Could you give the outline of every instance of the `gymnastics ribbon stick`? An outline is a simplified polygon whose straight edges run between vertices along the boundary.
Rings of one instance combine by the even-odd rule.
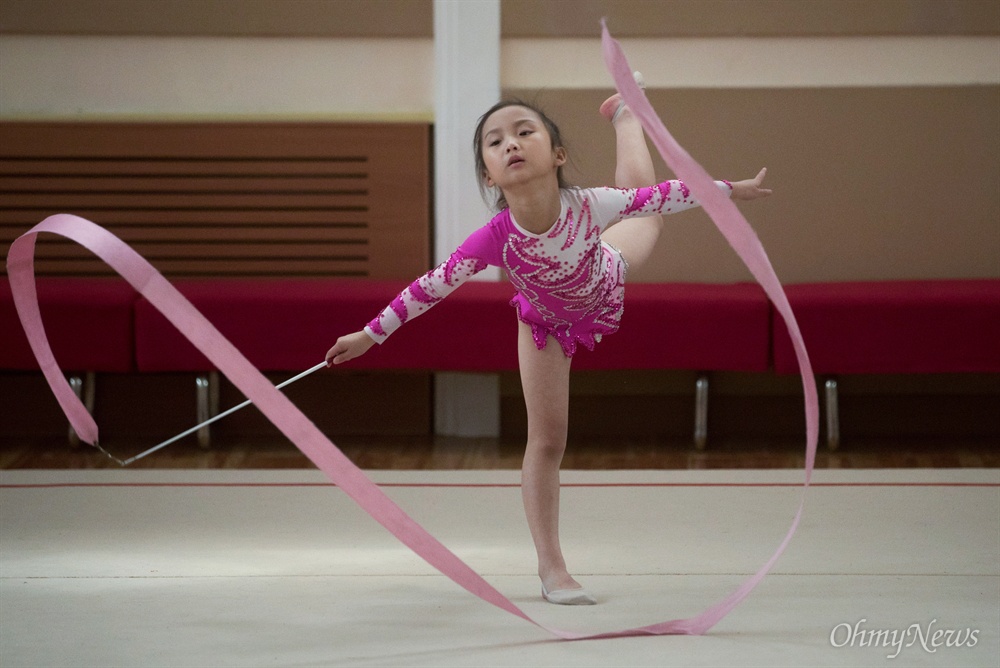
[[[124,467],[160,450],[173,443],[197,431],[202,428],[220,420],[252,404],[251,400],[247,400],[202,422],[126,460],[122,460],[106,452],[109,457]],[[281,389],[329,365],[324,361],[275,386],[276,389]]]
[[[719,191],[712,177],[680,145],[667,130],[634,80],[631,68],[619,43],[610,36],[606,23],[602,18],[602,49],[606,65],[624,101],[635,115],[669,167],[690,189],[731,246],[764,290],[784,320],[796,354],[803,383],[806,427],[806,443],[804,481],[801,500],[789,530],[774,554],[762,568],[728,597],[694,618],[665,623],[659,627],[662,631],[701,634],[713,626],[745,598],[770,570],[783,552],[797,529],[803,512],[806,492],[811,481],[818,438],[819,411],[816,383],[803,339],[789,302],[758,237],[733,202]]]

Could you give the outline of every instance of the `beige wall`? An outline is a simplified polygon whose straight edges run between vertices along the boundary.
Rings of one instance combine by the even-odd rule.
[[[773,197],[741,206],[762,240],[781,279],[786,282],[924,278],[1000,277],[1000,86],[901,88],[690,89],[649,91],[649,97],[672,133],[716,178],[745,178],[768,166],[767,182],[777,191]],[[706,216],[697,209],[668,218],[653,262],[632,280],[727,282],[752,279]],[[593,120],[606,91],[513,91],[509,93],[535,100],[559,120],[576,167],[567,173],[579,185],[613,182],[614,134]],[[672,176],[657,155],[658,177]]]
[[[635,65],[645,71],[652,102],[680,142],[717,177],[740,178],[766,165],[776,197],[744,207],[784,281],[1000,276],[1000,2],[986,0],[502,0],[503,82],[506,91],[536,99],[561,123],[575,161],[577,184],[606,183],[613,177],[612,135],[595,112],[610,82],[600,63],[596,21],[604,15]],[[433,120],[432,0],[3,0],[0,4],[0,119],[188,118]],[[655,266],[633,280],[749,280],[704,215],[690,211],[669,222]]]

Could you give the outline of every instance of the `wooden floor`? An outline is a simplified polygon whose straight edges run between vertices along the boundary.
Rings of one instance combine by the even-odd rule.
[[[644,439],[576,441],[570,442],[562,467],[568,470],[656,469],[755,469],[802,468],[804,463],[804,442],[776,442],[710,443],[704,451],[695,450],[689,443]],[[334,441],[355,464],[369,470],[500,469],[520,469],[524,443],[489,439],[428,437],[424,438],[341,438]],[[1000,468],[1000,444],[982,440],[944,441],[940,439],[846,442],[836,452],[829,452],[821,442],[817,453],[816,468]],[[288,442],[217,442],[209,449],[202,449],[192,440],[178,442],[131,464],[129,468],[194,469],[287,469],[314,468],[311,462]],[[118,468],[118,464],[87,444],[71,448],[64,439],[34,442],[0,439],[0,469],[63,469]],[[153,443],[109,446],[115,456],[124,460],[147,450]]]

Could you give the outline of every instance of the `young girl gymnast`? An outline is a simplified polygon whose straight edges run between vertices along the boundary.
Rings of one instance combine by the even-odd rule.
[[[516,293],[511,301],[519,321],[518,348],[520,374],[527,411],[528,433],[522,468],[522,495],[527,520],[537,554],[542,596],[551,603],[569,605],[594,604],[597,600],[570,575],[560,547],[558,528],[561,462],[567,443],[570,363],[579,343],[591,350],[602,336],[616,332],[622,315],[626,271],[645,264],[659,235],[664,215],[698,206],[683,182],[675,180],[655,184],[653,166],[641,125],[615,94],[599,109],[616,131],[616,188],[575,189],[564,182],[562,168],[568,158],[556,124],[538,108],[520,101],[501,101],[481,116],[473,138],[477,172],[482,191],[495,193],[498,213],[483,227],[472,233],[444,263],[412,283],[362,330],[339,338],[326,355],[327,364],[341,364],[363,354],[375,343],[382,344],[401,324],[427,310],[488,265],[503,267]],[[761,186],[765,169],[753,179],[716,184],[734,199],[751,200],[771,194]]]

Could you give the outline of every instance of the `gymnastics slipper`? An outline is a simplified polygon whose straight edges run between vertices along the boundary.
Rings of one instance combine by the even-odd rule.
[[[542,594],[544,599],[551,603],[561,605],[594,605],[598,600],[583,588],[575,589],[565,589],[548,592],[542,583]]]
[[[614,124],[625,107],[625,103],[617,93],[609,98],[600,106],[599,113]],[[637,71],[633,73],[633,78],[640,89],[645,90],[645,84],[644,79],[641,73]],[[615,108],[612,113],[611,108],[614,106]],[[617,101],[617,106],[614,105]]]

